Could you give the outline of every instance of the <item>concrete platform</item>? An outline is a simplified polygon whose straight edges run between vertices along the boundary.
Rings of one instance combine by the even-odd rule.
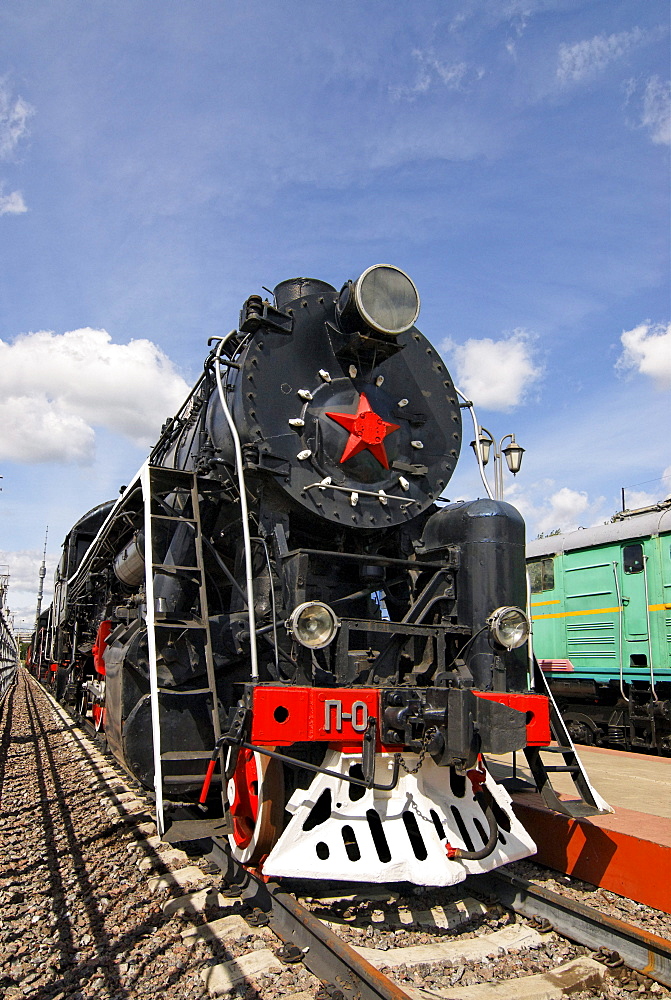
[[[598,748],[577,746],[577,750],[593,786],[615,810],[613,814],[574,820],[549,810],[538,793],[529,788],[511,791],[515,813],[537,843],[537,860],[551,868],[671,914],[671,759]],[[515,787],[532,780],[523,755],[518,753],[514,769],[512,756],[487,758],[492,774],[507,785],[516,773]],[[577,797],[569,775],[557,774],[553,776],[553,785],[566,799]]]

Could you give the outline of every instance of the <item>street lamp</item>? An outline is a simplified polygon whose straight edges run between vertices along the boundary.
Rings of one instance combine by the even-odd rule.
[[[493,447],[495,499],[502,500],[504,491],[503,482],[503,457],[504,455],[509,470],[515,477],[520,470],[522,458],[525,449],[515,442],[515,434],[507,434],[502,437],[497,446],[492,434],[485,428],[480,425],[477,441],[472,441],[471,445],[477,457],[479,456],[483,466],[488,465],[490,451]],[[510,442],[504,449],[503,444],[509,438]]]

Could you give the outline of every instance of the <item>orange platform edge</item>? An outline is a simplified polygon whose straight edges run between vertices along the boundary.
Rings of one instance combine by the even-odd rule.
[[[617,807],[614,813],[575,820],[548,809],[537,792],[517,792],[512,795],[514,813],[537,843],[537,853],[533,859],[555,870],[671,914],[671,819]]]

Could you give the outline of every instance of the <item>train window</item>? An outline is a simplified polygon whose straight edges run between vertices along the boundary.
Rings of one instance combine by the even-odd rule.
[[[634,574],[642,572],[644,567],[642,545],[639,543],[623,546],[623,560],[624,572],[627,574]]]
[[[531,589],[531,593],[535,594],[554,589],[554,561],[552,557],[542,559],[529,562],[528,567]]]
[[[76,558],[76,567],[78,567],[91,543],[92,539],[91,535],[79,535],[77,539]]]

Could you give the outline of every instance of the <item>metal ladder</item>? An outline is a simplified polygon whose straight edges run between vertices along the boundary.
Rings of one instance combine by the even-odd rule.
[[[211,706],[212,736],[211,747],[216,746],[221,735],[205,578],[198,478],[195,473],[153,466],[146,462],[140,472],[144,508],[146,619],[149,660],[150,692],[157,825],[159,836],[165,832],[163,781],[164,763],[171,761],[211,761],[211,749],[161,751],[160,702],[167,697],[201,697],[209,701]],[[189,630],[192,635],[200,635],[204,651],[207,685],[199,688],[183,689],[163,688],[159,686],[157,655],[157,633],[169,629]],[[197,585],[197,608],[184,615],[157,608],[154,583],[158,574],[185,577]],[[187,533],[193,533],[193,544],[188,546],[190,557],[185,563],[164,562],[170,547],[164,540],[174,538],[179,526],[186,526]],[[182,512],[166,503],[166,496],[179,492],[185,501]],[[194,774],[170,776],[170,784],[185,784],[194,780]],[[220,773],[224,774],[224,749],[222,748],[219,761]],[[162,537],[164,556],[157,543]],[[222,804],[225,810],[224,790],[222,786]]]
[[[567,728],[554,700],[545,676],[534,657],[536,688],[548,697],[550,705],[550,725],[552,737],[556,745],[544,747],[525,747],[524,753],[536,785],[546,804],[552,809],[576,819],[587,816],[613,812],[611,808],[592,786],[572,741]],[[580,799],[561,800],[552,784],[551,775],[558,773],[569,773]],[[545,762],[540,754],[549,754],[562,755],[564,764],[550,764]]]

